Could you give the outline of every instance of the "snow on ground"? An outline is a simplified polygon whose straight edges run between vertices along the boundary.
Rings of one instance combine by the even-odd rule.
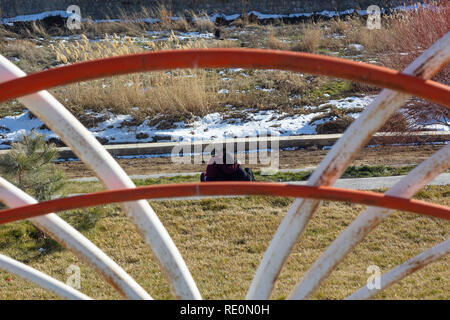
[[[404,115],[408,125],[411,128],[417,128],[421,130],[444,131],[450,131],[450,119],[444,112],[439,116],[436,114],[425,113],[421,114],[421,117],[418,121],[413,112],[411,117],[410,110],[402,108],[398,111]]]
[[[201,38],[206,39],[210,39],[214,37],[213,33],[207,32],[192,32],[170,31],[164,30],[162,31],[147,31],[146,34],[150,36],[151,36],[153,41],[166,41],[171,37],[172,33],[175,35],[178,40],[186,40],[199,39]],[[133,37],[129,39],[133,40]]]
[[[230,117],[229,113],[211,113],[202,118],[198,117],[189,123],[183,121],[175,123],[171,129],[159,129],[158,125],[150,126],[147,120],[137,126],[123,125],[124,121],[129,124],[133,118],[129,115],[121,115],[107,114],[107,120],[101,121],[94,127],[89,129],[94,136],[110,144],[174,141],[212,140],[230,138],[241,138],[265,135],[279,135],[283,136],[298,135],[316,135],[316,126],[331,119],[326,118],[310,123],[312,119],[323,112],[314,112],[318,107],[306,107],[311,113],[290,115],[274,110],[253,111],[249,110],[235,110],[232,106],[228,106],[232,114],[241,113],[242,117]],[[0,149],[9,148],[9,143],[20,140],[22,135],[34,131],[44,135],[47,139],[58,138],[56,134],[46,128],[40,120],[30,116],[30,112],[26,111],[18,116],[8,116],[0,119]],[[337,100],[331,100],[321,106],[331,104],[341,109],[364,108],[374,100],[375,96],[367,96],[363,97],[349,97]],[[448,125],[430,122],[422,122],[422,129],[445,131],[450,131],[450,122]],[[105,118],[105,114],[90,112],[91,116]],[[350,113],[347,115],[357,118],[360,113]]]
[[[48,17],[55,16],[60,16],[63,18],[67,18],[72,14],[70,14],[65,11],[59,10],[55,10],[57,11],[48,11],[40,13],[34,14],[15,16],[17,17],[4,18],[0,19],[0,22],[4,24],[8,24],[16,22],[26,22],[42,20]]]
[[[211,113],[202,118],[198,117],[190,123],[178,122],[170,129],[158,129],[158,125],[150,126],[147,120],[139,126],[121,126],[124,121],[130,122],[133,118],[128,115],[121,115],[107,114],[107,120],[100,122],[94,127],[89,129],[97,138],[107,139],[109,143],[131,143],[165,141],[202,140],[251,137],[263,134],[282,135],[293,135],[316,134],[316,126],[330,119],[323,119],[310,124],[311,119],[320,114],[312,111],[314,107],[310,107],[312,112],[308,114],[299,114],[289,115],[273,110],[254,111],[248,110],[240,111],[245,117],[239,118],[227,117],[227,113]],[[22,135],[33,130],[45,136],[49,139],[58,137],[53,132],[47,129],[39,119],[30,116],[30,112],[26,111],[18,116],[8,116],[0,119],[0,148],[9,148],[8,143],[20,140]],[[373,100],[374,96],[350,97],[339,100],[331,100],[326,104],[332,104],[339,108],[346,108],[365,107]],[[105,115],[91,112],[91,117],[99,117]],[[230,111],[237,112],[230,105]],[[353,114],[354,118],[359,114]]]
[[[326,10],[318,12],[305,12],[286,14],[280,14],[262,13],[255,11],[248,12],[248,14],[257,16],[259,20],[270,19],[294,18],[305,17],[310,17],[314,15],[319,16],[328,17],[328,18],[345,15],[356,13],[360,15],[366,15],[368,14],[367,10],[361,10],[350,9],[342,11],[332,11]],[[73,13],[60,10],[48,11],[34,14],[15,16],[17,17],[0,18],[0,24],[9,24],[21,21],[27,22],[40,20],[52,16],[60,16],[63,18],[67,18],[73,15]],[[391,9],[380,8],[381,13],[389,13],[390,10],[397,11],[403,11],[416,10],[419,4],[414,4],[410,5],[404,5],[395,7]],[[217,13],[210,16],[210,20],[214,22],[219,18],[223,18],[228,21],[233,21],[239,18],[242,14],[229,14],[229,15]],[[132,22],[137,20],[109,19],[102,19],[100,20],[94,20],[93,23],[116,22]],[[157,23],[161,19],[148,17],[148,18],[137,19],[138,21],[148,23]],[[436,7],[434,5],[428,4],[421,4],[422,7],[426,7],[432,9]],[[171,19],[175,21],[180,19],[180,17],[175,16]],[[199,20],[206,19],[200,16]],[[87,21],[83,17],[81,21]]]
[[[198,117],[190,123],[182,122],[175,123],[171,129],[158,129],[158,125],[150,126],[147,121],[137,126],[123,126],[124,121],[129,123],[133,118],[128,115],[120,115],[108,114],[107,120],[100,122],[94,127],[89,129],[94,136],[102,140],[106,139],[111,144],[174,141],[186,141],[213,140],[229,138],[241,138],[265,135],[279,135],[283,136],[300,135],[316,135],[316,126],[331,119],[326,118],[310,123],[313,118],[321,114],[321,112],[314,112],[307,114],[299,114],[289,115],[273,110],[264,110],[256,112],[245,110],[241,113],[246,115],[246,119],[227,117],[227,113],[211,113],[202,118]],[[46,128],[40,120],[30,115],[28,110],[19,115],[0,118],[0,149],[9,149],[9,143],[20,140],[22,135],[34,131],[44,135],[47,139],[58,138],[56,134]],[[342,109],[365,108],[374,100],[375,96],[368,96],[364,97],[349,97],[338,100],[331,100],[321,106],[330,104]],[[422,122],[420,129],[427,130],[450,131],[450,124],[436,123],[430,122]],[[105,114],[91,112],[91,116],[104,118]],[[352,117],[357,118],[360,113],[348,113]],[[312,111],[319,107],[307,107]],[[231,111],[235,111],[232,106],[228,106]]]

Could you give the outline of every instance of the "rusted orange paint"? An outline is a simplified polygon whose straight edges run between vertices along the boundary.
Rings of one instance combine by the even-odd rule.
[[[116,75],[148,71],[177,69],[182,68],[233,68],[237,67],[252,69],[278,69],[329,76],[368,83],[376,86],[388,88],[424,98],[441,105],[450,108],[450,87],[440,83],[404,74],[396,70],[334,57],[298,52],[279,51],[259,49],[220,48],[222,49],[196,49],[160,51],[115,57],[84,62],[56,68],[32,74],[0,84],[0,102],[26,95],[42,90],[71,83]]]
[[[146,199],[154,199],[201,196],[236,195],[259,195],[317,199],[337,201],[343,201],[412,212],[434,217],[450,220],[450,208],[417,200],[390,196],[380,193],[321,186],[319,187],[277,183],[253,182],[210,182],[208,183],[192,183],[161,185],[155,185],[135,188],[110,190],[54,200],[0,211],[0,224],[29,218],[49,213],[78,208]]]

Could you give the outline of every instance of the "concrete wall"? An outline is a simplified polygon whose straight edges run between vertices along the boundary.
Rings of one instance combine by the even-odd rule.
[[[337,10],[341,11],[354,8],[359,9],[365,9],[370,5],[375,4],[385,8],[402,5],[405,1],[371,0],[311,0],[307,1],[279,0],[171,0],[167,1],[153,0],[37,0],[0,0],[0,14],[2,18],[12,17],[49,11],[60,10],[65,11],[69,5],[76,5],[80,6],[82,12],[82,16],[89,16],[95,19],[100,19],[108,17],[117,17],[120,9],[130,12],[136,11],[139,12],[141,7],[156,8],[159,3],[164,3],[166,7],[171,8],[174,14],[188,10],[200,11],[205,10],[209,13],[215,13],[234,14],[253,10],[265,13],[273,13],[282,14],[306,12],[316,12],[326,10]]]

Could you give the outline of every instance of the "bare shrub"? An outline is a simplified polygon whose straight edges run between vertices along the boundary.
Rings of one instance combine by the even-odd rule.
[[[184,17],[179,17],[178,19],[172,22],[172,29],[175,30],[185,32],[189,31],[190,27],[189,23],[187,21]]]
[[[2,42],[0,45],[0,53],[8,57],[13,57],[18,58],[22,60],[26,60],[32,63],[48,63],[51,58],[49,52],[45,49],[28,40],[19,39],[15,41]]]
[[[343,116],[345,117],[334,119],[336,120],[331,120],[317,125],[316,130],[317,134],[326,134],[343,133],[351,124],[354,120],[353,118],[348,116]]]
[[[323,36],[323,33],[319,25],[315,24],[311,24],[309,25],[304,25],[302,29],[302,36],[301,41],[296,44],[292,47],[292,50],[297,51],[312,52],[316,52],[319,48],[321,44]]]
[[[191,12],[194,28],[199,32],[210,32],[214,31],[215,27],[215,25],[211,20],[207,13],[203,12],[199,15],[198,15],[193,12]]]
[[[267,48],[278,50],[289,50],[290,48],[290,44],[286,42],[284,42],[276,38],[274,34],[273,29],[270,29],[268,35],[266,44]]]
[[[147,117],[159,113],[186,115],[203,115],[209,112],[213,106],[218,105],[217,89],[214,85],[215,73],[211,75],[201,68],[200,70],[174,70],[170,72],[158,72],[139,74],[133,74],[92,81],[88,83],[79,83],[68,86],[63,89],[55,89],[55,94],[66,101],[73,112],[78,115],[83,114],[87,108],[99,112],[108,110],[114,113],[129,114],[142,121]],[[100,42],[90,42],[84,35],[80,41],[72,43],[60,43],[54,48],[58,61],[65,63],[70,63],[119,55],[141,52],[143,49],[128,38],[123,38],[113,35]],[[200,40],[193,42],[181,43],[173,34],[167,42],[149,42],[145,44],[153,50],[180,49],[206,47],[206,42]]]
[[[330,24],[330,31],[333,33],[342,34],[346,34],[352,27],[352,25],[347,22],[349,21],[345,21],[338,17],[337,19],[333,19]]]
[[[164,29],[171,29],[172,25],[172,12],[166,8],[164,4],[161,3],[157,10],[157,15],[160,21],[159,22],[161,28]]]
[[[406,132],[410,130],[409,126],[405,117],[402,113],[396,112],[380,129],[379,131],[384,132]]]
[[[432,8],[425,6],[418,6],[417,10],[398,13],[392,16],[389,26],[392,31],[391,45],[392,51],[390,54],[382,56],[382,63],[387,66],[397,70],[402,70],[425,50],[450,30],[450,3],[447,1],[430,1],[425,3],[427,5],[432,5]],[[449,126],[450,112],[446,109],[434,103],[428,102],[422,99],[413,99],[406,105],[406,111],[410,123],[416,123],[419,127],[423,122],[440,124]],[[450,67],[448,66],[435,75],[433,80],[449,85],[450,83]]]
[[[393,32],[392,43],[398,52],[424,50],[430,46],[450,30],[450,1],[442,0],[436,1],[427,1],[423,5],[419,5],[416,10],[411,10],[403,12],[399,12],[391,16],[390,27]],[[431,8],[427,6],[433,6]]]

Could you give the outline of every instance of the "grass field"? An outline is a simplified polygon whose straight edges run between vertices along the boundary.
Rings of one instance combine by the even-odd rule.
[[[275,231],[292,201],[288,198],[252,197],[227,199],[208,199],[192,201],[159,201],[150,202],[181,252],[202,294],[205,299],[239,299],[244,298],[257,266]],[[377,228],[352,252],[314,295],[313,299],[342,299],[365,284],[369,275],[365,273],[368,266],[377,265],[384,272],[448,238],[450,231],[450,224],[442,220],[424,217],[408,213],[396,212]],[[157,299],[172,299],[168,285],[150,251],[138,235],[132,223],[116,204],[100,207],[64,212],[60,215],[108,254]],[[18,222],[0,226],[0,248],[2,253],[43,271],[64,282],[69,276],[65,270],[73,263],[81,268],[81,290],[93,298],[104,299],[121,298],[101,278],[69,252],[50,239],[40,237],[33,226],[27,222]],[[299,241],[279,277],[272,299],[284,299],[296,283],[329,244],[363,210],[364,206],[345,203],[334,203],[326,201],[320,208]],[[383,299],[450,299],[448,288],[450,272],[448,257],[427,267],[381,293],[376,297]],[[0,299],[47,299],[56,297],[15,276],[0,271]],[[448,186],[438,187],[428,187],[419,193],[416,198],[450,206],[450,191]]]
[[[392,166],[385,166],[381,165],[375,166],[364,165],[362,166],[350,166],[344,173],[341,178],[345,179],[350,178],[360,178],[379,177],[405,175],[416,166],[400,166],[396,167]],[[260,170],[255,170],[254,174],[256,181],[278,182],[307,181],[314,170],[308,170],[296,172],[280,172],[270,175],[261,175]],[[134,180],[134,183],[139,186],[158,184],[180,183],[195,182],[200,181],[200,174],[194,175],[183,175],[167,177],[140,179]],[[62,190],[62,194],[73,194],[100,191],[106,188],[99,182],[80,182],[72,181],[69,183],[65,184]]]

